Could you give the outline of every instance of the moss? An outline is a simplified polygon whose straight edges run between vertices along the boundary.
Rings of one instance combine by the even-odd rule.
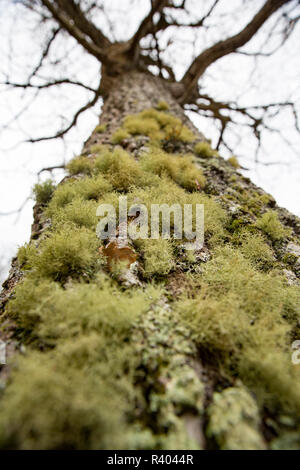
[[[151,138],[158,138],[163,135],[159,133],[160,129],[158,122],[154,119],[150,117],[141,119],[141,117],[137,116],[136,117],[132,116],[128,116],[124,121],[124,127],[127,132],[132,135],[145,135]]]
[[[300,448],[300,443],[299,430],[295,431],[287,431],[283,432],[280,436],[276,438],[271,441],[271,450],[299,450]]]
[[[136,184],[142,179],[142,172],[138,164],[130,154],[121,149],[116,149],[112,152],[106,152],[95,160],[95,171],[100,172],[108,178],[114,189],[121,191],[125,191]]]
[[[99,126],[98,124],[94,130],[94,132],[98,133],[102,133],[106,131],[107,128],[107,124],[99,124]]]
[[[152,151],[145,154],[141,160],[141,166],[143,170],[154,173],[155,174],[161,176],[165,175],[169,177],[178,184],[188,190],[195,190],[200,186],[202,189],[205,185],[205,179],[201,169],[197,168],[193,161],[192,157],[187,155],[185,156],[178,156],[170,155],[158,149],[153,149]]]
[[[295,381],[295,372],[290,360],[288,337],[300,304],[299,291],[287,286],[283,278],[273,273],[267,274],[256,271],[237,249],[225,247],[217,249],[217,254],[203,269],[203,274],[199,281],[202,291],[193,299],[188,299],[180,301],[177,308],[180,319],[189,325],[198,344],[209,352],[211,356],[225,364],[256,392],[261,402],[273,406],[276,401],[288,409],[299,409],[300,401],[295,397],[299,391]]]
[[[233,155],[227,159],[227,161],[233,168],[238,169],[240,168],[240,165],[236,156]]]
[[[32,266],[30,262],[30,260],[32,260],[36,253],[36,247],[31,243],[25,243],[25,245],[19,248],[17,254],[17,258],[21,269],[27,270],[32,268]]]
[[[258,219],[256,223],[256,226],[269,236],[273,242],[282,240],[290,236],[291,232],[291,229],[284,227],[279,220],[277,212],[272,210],[269,210]]]
[[[93,200],[97,200],[106,193],[112,191],[112,184],[102,175],[96,175],[98,176],[88,177],[78,180],[70,180],[58,186],[47,208],[46,213],[49,217],[56,217],[57,212],[59,212],[74,200],[82,199],[86,201]]]
[[[99,244],[95,232],[84,227],[78,228],[71,225],[67,225],[59,228],[59,230],[41,242],[38,253],[34,254],[33,257],[29,257],[29,262],[34,268],[39,275],[57,280],[64,280],[69,276],[79,277],[83,275],[90,277],[99,265],[100,258],[97,253],[97,249]]]
[[[108,449],[113,445],[120,449],[126,440],[126,416],[124,412],[130,407],[128,393],[130,389],[123,378],[118,380],[118,385],[112,388],[108,376],[107,366],[109,367],[112,380],[116,380],[116,374],[121,372],[116,362],[108,358],[107,365],[101,363],[103,348],[98,338],[90,336],[82,339],[77,343],[65,344],[63,348],[45,354],[31,353],[18,361],[18,369],[14,372],[11,383],[8,387],[1,405],[0,444],[1,448],[36,449]],[[77,358],[85,358],[89,366],[71,361]],[[95,367],[97,363],[102,365]]]
[[[150,305],[161,295],[161,289],[150,286],[144,290],[133,290],[123,293],[102,274],[97,276],[92,284],[74,283],[67,289],[62,288],[59,283],[48,279],[38,280],[35,275],[28,276],[17,288],[15,297],[9,305],[7,315],[15,321],[18,326],[18,335],[23,342],[33,344],[38,347],[44,345],[53,347],[58,344],[65,344],[61,341],[92,333],[107,337],[110,342],[126,339],[134,322],[149,309]]]
[[[63,226],[66,224],[73,224],[79,227],[84,227],[95,230],[97,222],[96,212],[98,205],[95,201],[85,201],[80,198],[76,198],[69,204],[62,208],[56,210],[53,214],[52,218],[52,222],[54,230],[61,226]]]
[[[251,233],[247,230],[243,229],[238,235],[238,242],[240,245],[240,250],[244,256],[252,262],[254,266],[260,269],[267,270],[275,266],[275,259],[273,251],[267,243],[263,236],[257,233]]]
[[[45,182],[40,184],[36,184],[33,189],[33,194],[34,192],[35,199],[38,204],[45,205],[49,202],[53,194],[55,189],[55,185],[52,180],[46,180]]]
[[[90,150],[91,153],[94,154],[100,154],[108,150],[109,150],[109,145],[96,143],[96,144],[91,145]]]
[[[209,407],[208,411],[209,421],[207,431],[208,436],[214,438],[221,449],[226,450],[262,450],[266,447],[262,436],[259,431],[260,424],[259,411],[254,399],[246,389],[242,387],[231,387],[224,390],[220,393],[214,393],[213,398],[213,402]]]
[[[194,147],[194,151],[198,156],[205,157],[218,157],[219,155],[217,151],[212,149],[209,143],[205,141],[201,142],[198,142]]]
[[[144,272],[146,277],[150,279],[152,275],[164,276],[169,273],[174,266],[173,248],[170,240],[160,238],[156,240],[149,239],[147,240],[138,240],[137,245],[143,257],[144,267]]]
[[[71,175],[75,175],[83,173],[84,174],[91,174],[93,165],[91,160],[88,158],[84,156],[79,156],[75,158],[74,158],[68,163],[66,167],[67,169]]]
[[[116,130],[112,136],[111,138],[111,142],[114,144],[119,144],[123,142],[126,139],[130,138],[130,135],[128,131],[124,129],[119,128],[121,129]]]
[[[157,110],[162,111],[168,111],[169,109],[169,104],[165,101],[159,101],[156,106]]]
[[[136,115],[130,115],[126,117],[123,124],[123,128],[131,134],[134,135],[144,135],[149,136],[152,141],[160,141],[164,139],[169,140],[174,140],[188,143],[195,140],[194,134],[177,118],[169,113],[164,112],[153,109],[147,109]]]

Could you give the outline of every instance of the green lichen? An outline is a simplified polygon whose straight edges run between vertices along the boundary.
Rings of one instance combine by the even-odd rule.
[[[98,133],[102,133],[106,131],[107,128],[107,124],[99,124],[99,126],[98,124],[94,130],[94,132]]]
[[[150,137],[150,139],[154,141],[173,140],[188,143],[194,141],[195,137],[192,131],[191,131],[177,118],[170,113],[159,111],[155,109],[149,109],[135,115],[130,115],[126,117],[123,124],[123,128],[132,135],[144,135]]]
[[[154,274],[164,276],[169,273],[174,266],[174,258],[173,249],[172,245],[170,241],[159,238],[160,239],[154,240],[151,239],[147,240],[138,240],[136,244],[143,258],[143,263],[145,276],[151,278]]]
[[[114,144],[120,144],[126,139],[130,138],[130,133],[125,130],[120,128],[121,129],[116,130],[112,136],[111,138],[111,142]]]
[[[269,210],[258,219],[256,223],[256,226],[269,236],[273,242],[279,241],[289,237],[291,230],[283,226],[279,219],[277,212],[272,210]]]
[[[83,274],[89,278],[95,271],[99,263],[99,255],[97,258],[97,250],[99,243],[96,236],[95,231],[82,227],[79,228],[73,225],[68,224],[60,227],[58,231],[52,234],[41,242],[38,252],[29,257],[28,262],[33,266],[35,271],[41,276],[57,280],[65,280],[69,276],[81,277]]]
[[[165,175],[169,177],[175,182],[187,190],[194,190],[198,188],[203,188],[205,185],[205,179],[202,170],[196,167],[191,156],[187,155],[183,156],[176,156],[170,155],[158,149],[154,149],[150,152],[147,152],[141,159],[141,167],[146,171],[151,172],[159,176],[163,176]]]
[[[209,143],[209,142],[204,141],[202,142],[198,142],[194,147],[194,151],[198,156],[203,157],[218,157],[219,155],[217,151],[212,149],[210,144]]]
[[[142,178],[142,172],[138,164],[130,154],[121,149],[116,149],[112,152],[108,151],[104,153],[95,160],[95,171],[105,175],[108,178],[114,189],[121,191],[124,191],[135,185],[137,181]]]
[[[73,175],[81,174],[86,174],[90,175],[92,171],[92,161],[84,156],[79,156],[75,158],[74,158],[68,163],[66,167],[70,174]]]
[[[17,256],[18,261],[21,268],[21,269],[26,270],[31,268],[33,266],[30,264],[30,260],[32,260],[36,253],[36,247],[31,243],[26,243],[18,249]]]
[[[160,111],[168,111],[169,109],[169,104],[165,101],[159,101],[157,104],[156,108]]]
[[[215,439],[219,447],[224,450],[262,450],[266,448],[265,442],[259,430],[260,422],[259,410],[255,401],[248,391],[242,387],[230,387],[219,393],[215,393],[213,397],[213,402],[209,407],[208,411],[209,421],[207,430],[208,436]]]
[[[241,379],[256,392],[261,402],[271,407],[276,402],[290,410],[299,408],[300,402],[296,396],[299,391],[295,379],[296,372],[290,360],[288,336],[291,332],[300,303],[299,289],[287,286],[284,278],[275,273],[259,273],[236,248],[225,247],[217,249],[214,258],[203,268],[203,274],[199,281],[202,290],[195,298],[179,301],[177,310],[181,320],[190,325],[197,343],[207,350],[212,357],[230,366],[231,372],[238,374]]]
[[[47,180],[43,183],[40,183],[35,185],[33,191],[35,198],[35,199],[38,204],[45,205],[49,202],[55,190],[55,186],[52,180]]]
[[[0,448],[43,448],[48,449],[83,448],[192,449],[207,446],[230,449],[262,448],[266,445],[260,431],[262,411],[273,419],[277,437],[271,444],[274,449],[299,445],[295,435],[299,428],[300,398],[299,369],[291,363],[290,344],[297,335],[300,304],[299,287],[289,285],[280,270],[285,263],[281,240],[291,232],[281,224],[275,211],[265,212],[267,206],[272,207],[274,199],[252,187],[220,159],[197,158],[182,153],[191,148],[181,144],[195,141],[195,136],[174,116],[159,106],[126,118],[118,133],[131,137],[139,135],[149,136],[143,143],[145,147],[133,155],[117,146],[94,145],[68,164],[69,176],[56,188],[50,198],[42,195],[40,201],[45,206],[41,222],[50,219],[39,240],[19,248],[18,263],[24,274],[7,303],[4,318],[14,323],[16,340],[27,345],[25,357],[16,356],[13,373],[0,402]],[[109,203],[118,211],[120,193],[128,197],[128,206],[144,204],[149,212],[148,231],[150,235],[152,204],[191,204],[193,208],[193,230],[196,226],[195,205],[203,203],[205,214],[205,249],[186,253],[174,235],[174,216],[170,217],[171,239],[133,240],[132,249],[137,260],[135,271],[140,286],[128,288],[120,280],[120,264],[110,268],[101,252],[95,231],[97,205]],[[210,191],[199,163],[205,170],[210,185],[210,167],[221,169],[228,187],[215,197],[204,193]],[[208,142],[199,142],[193,151],[201,157],[217,157]],[[207,421],[208,427],[197,433],[194,426]],[[230,216],[224,208],[236,207]],[[159,284],[167,285],[167,295]],[[173,148],[181,153],[170,153]]]
[[[240,168],[240,165],[236,156],[233,155],[227,159],[227,161],[233,168],[238,169]]]

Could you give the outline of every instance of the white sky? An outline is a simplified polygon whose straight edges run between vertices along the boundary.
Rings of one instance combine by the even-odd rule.
[[[80,152],[83,143],[97,123],[100,105],[83,116],[68,137],[65,143],[52,141],[33,145],[27,144],[18,145],[26,136],[50,134],[59,127],[62,113],[72,116],[72,112],[91,95],[80,89],[65,87],[62,95],[52,89],[36,101],[30,111],[25,113],[18,124],[12,123],[0,135],[0,213],[5,213],[19,208],[29,195],[33,186],[37,181],[37,173],[41,168],[62,163]],[[214,97],[225,100],[240,95],[240,103],[254,104],[258,102],[281,101],[292,95],[295,102],[299,104],[300,92],[300,63],[299,59],[300,27],[282,50],[273,57],[265,59],[254,72],[259,88],[249,88],[248,76],[253,70],[253,60],[239,55],[232,55],[220,61],[210,68],[204,82],[205,91],[212,93]],[[242,164],[250,170],[242,172],[274,196],[279,204],[300,216],[300,157],[299,140],[292,129],[292,122],[287,113],[277,120],[276,124],[294,144],[295,150],[290,149],[273,133],[264,142],[264,157],[265,162],[280,161],[280,166],[256,166],[253,161],[254,140],[242,132],[232,142]],[[3,67],[0,71],[8,67],[16,81],[25,82],[24,62],[33,68],[37,61],[38,53],[36,37],[42,38],[43,30],[28,31],[25,14],[17,15],[19,7],[0,0],[0,55]],[[19,215],[0,216],[0,269],[16,251],[17,247],[29,239],[32,220],[32,200],[29,200]],[[118,40],[130,35],[146,12],[149,4],[149,0],[135,1],[131,11],[136,13],[120,23],[120,17],[126,13],[126,0],[105,0],[111,20],[118,21]],[[170,48],[165,58],[173,63],[176,57],[176,72],[178,76],[182,74],[194,51],[199,52],[210,40],[206,34],[196,40],[195,46],[191,45],[192,36],[185,29]],[[32,94],[26,97],[22,91],[8,93],[6,88],[0,86],[0,126],[7,122],[32,99]],[[99,71],[95,60],[85,55],[78,60],[78,49],[68,53],[72,66],[73,75],[92,84],[96,83]],[[234,17],[235,7],[242,4],[240,0],[231,0],[230,5],[234,22],[229,34],[240,28],[250,14],[261,6],[262,0],[253,0],[250,10],[245,7],[245,17],[236,22]],[[216,139],[216,132],[209,119],[192,117],[202,132],[209,138]],[[225,19],[212,33],[212,40],[217,40],[217,33],[226,36]],[[53,174],[58,182],[62,176],[62,172],[58,171]],[[223,0],[222,7],[227,14],[228,4]],[[171,37],[162,36],[162,44],[167,42]],[[10,42],[12,26],[14,32],[13,43]],[[43,76],[54,72],[46,68]],[[196,0],[190,0],[191,7],[197,5]],[[0,272],[0,278],[4,278],[7,272]],[[251,45],[259,44],[259,36]],[[50,174],[44,173],[41,179],[46,179]],[[9,59],[9,55],[14,57],[13,64]],[[60,50],[55,50],[54,55],[60,54]],[[74,46],[70,40],[66,44]],[[98,21],[104,25],[104,19]]]

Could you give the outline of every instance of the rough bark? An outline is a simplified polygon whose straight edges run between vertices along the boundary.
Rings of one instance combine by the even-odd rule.
[[[218,348],[213,353],[204,342],[199,341],[187,322],[181,323],[175,304],[183,293],[191,293],[191,298],[197,296],[201,289],[200,285],[194,285],[187,273],[189,270],[199,281],[204,265],[218,253],[207,240],[203,249],[195,253],[195,261],[191,265],[180,253],[175,257],[173,269],[159,277],[165,283],[166,291],[131,328],[129,343],[133,345],[135,360],[134,391],[139,394],[133,407],[126,410],[128,441],[123,440],[115,445],[137,448],[267,448],[274,439],[286,434],[290,430],[293,434],[293,439],[298,442],[298,415],[291,425],[282,424],[280,420],[285,410],[277,414],[269,403],[265,408],[260,408],[252,389],[245,386],[239,376],[222,367]],[[228,218],[222,244],[234,243],[240,225],[257,230],[255,225],[260,216],[270,210],[277,214],[283,227],[291,229],[291,233],[279,243],[268,239],[268,245],[279,268],[289,283],[297,288],[300,275],[299,243],[300,220],[285,210],[278,208],[273,198],[254,185],[231,165],[220,157],[199,154],[196,158],[196,166],[203,171],[206,178],[206,188],[195,187],[221,207]],[[96,128],[84,146],[82,154],[92,161],[95,157],[95,145],[109,145],[111,150],[122,147],[138,161],[151,139],[144,135],[124,139],[119,145],[110,143],[113,135],[122,125],[125,117],[157,106],[162,101],[169,104],[169,113],[173,114],[196,134],[193,143],[169,140],[162,143],[164,152],[178,159],[180,154],[193,152],[195,144],[201,142],[203,138],[184,114],[174,95],[159,78],[136,72],[131,72],[106,85],[108,93],[103,106],[100,122],[103,127],[101,132]],[[5,328],[1,337],[11,344],[9,356],[14,363],[19,357],[23,342],[19,335],[21,328],[18,317],[24,312],[15,312],[12,316],[7,309],[15,295],[15,290],[22,279],[31,274],[21,269],[19,260],[15,259],[8,279],[1,294],[2,322]],[[0,443],[5,447],[44,447],[54,448],[84,446],[93,448],[98,444],[86,437],[73,442],[71,438],[47,439],[48,428],[44,429],[45,439],[24,436],[21,431],[0,429]],[[51,222],[42,215],[47,208],[40,205],[35,205],[32,239],[38,248]],[[35,340],[28,340],[29,356],[32,347],[46,363],[48,355],[55,354],[55,350],[48,352],[47,345]],[[139,269],[134,274],[138,280],[138,289],[144,290],[153,280],[143,275]],[[127,284],[119,277],[120,293],[134,289],[131,282]],[[67,176],[62,183],[81,180],[86,176],[80,172],[77,176]],[[62,283],[66,293],[73,285],[72,275]],[[0,377],[6,383],[9,369],[5,365],[0,372]],[[299,326],[297,317],[292,326],[292,332],[296,338]],[[14,419],[18,424],[18,416],[11,411],[8,419]],[[98,447],[111,445],[103,438]],[[118,389],[120,376],[110,390]],[[223,423],[221,417],[229,412],[228,420]],[[56,429],[50,426],[51,432],[55,437]],[[8,385],[7,396],[13,393]],[[4,393],[3,404],[8,399]],[[217,420],[222,430],[215,425]],[[81,279],[88,277],[85,272]],[[138,263],[143,264],[143,256]]]

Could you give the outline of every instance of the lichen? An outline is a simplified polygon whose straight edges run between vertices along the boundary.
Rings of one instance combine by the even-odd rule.
[[[49,202],[55,190],[55,186],[52,180],[47,180],[43,183],[40,183],[35,185],[33,191],[35,198],[35,199],[38,204],[45,205]]]
[[[298,257],[297,240],[279,219],[273,198],[254,187],[211,149],[209,142],[197,142],[192,132],[161,103],[156,108],[126,117],[111,145],[93,144],[68,164],[69,175],[55,188],[49,183],[37,188],[36,224],[42,226],[41,236],[18,250],[17,265],[24,276],[10,296],[3,318],[14,324],[14,339],[26,347],[25,356],[16,355],[12,374],[0,401],[0,448],[91,449],[97,448],[178,449],[220,448],[233,449],[298,447],[300,401],[299,368],[291,363],[290,345],[299,333],[300,296],[297,281],[289,282],[285,269],[289,269],[296,280]],[[174,216],[170,216],[170,239],[130,240],[130,262],[134,259],[136,283],[130,286],[121,281],[120,256],[111,261],[107,255],[110,246],[96,237],[96,209],[99,204],[113,204],[118,215],[119,195],[127,196],[128,206],[144,204],[148,211],[148,236],[151,228],[151,204],[191,204],[193,209],[192,226],[196,228],[195,205],[203,203],[205,217],[204,246],[186,253],[180,240],[174,236]],[[272,442],[268,432],[262,436],[272,420]],[[95,134],[107,130],[95,128]]]
[[[217,151],[212,149],[210,144],[206,141],[202,141],[204,142],[198,142],[194,147],[194,151],[198,156],[203,157],[209,157],[207,158],[214,157],[218,157],[219,155]]]
[[[291,230],[283,226],[278,217],[278,215],[274,210],[269,210],[258,219],[256,223],[256,226],[269,236],[272,241],[277,241],[282,240],[289,237]]]
[[[238,169],[240,168],[240,165],[238,160],[236,156],[233,155],[227,159],[227,161],[233,168]]]
[[[259,410],[255,401],[248,391],[241,386],[239,387],[230,387],[219,393],[214,393],[213,398],[213,402],[209,407],[208,411],[209,421],[207,430],[208,436],[215,439],[219,447],[224,450],[262,450],[266,448],[264,440],[259,430],[260,422]]]
[[[130,138],[130,133],[126,131],[128,130],[123,129],[119,129],[115,131],[111,138],[111,142],[114,144],[119,144],[121,143],[126,139]]]
[[[151,152],[147,152],[141,159],[141,167],[146,171],[148,171],[160,176],[166,175],[182,187],[188,190],[194,190],[198,188],[203,188],[205,185],[205,179],[202,170],[196,167],[191,156],[187,155],[183,156],[174,156],[167,154],[167,153],[157,149],[153,149]]]

